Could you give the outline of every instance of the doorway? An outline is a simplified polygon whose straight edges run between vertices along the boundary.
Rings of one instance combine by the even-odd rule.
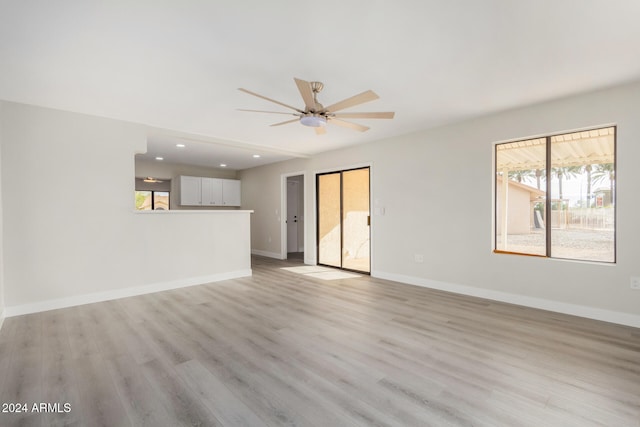
[[[317,264],[323,265],[370,274],[370,167],[361,168],[318,174],[316,176],[317,214]]]
[[[286,180],[286,249],[287,259],[295,259],[304,260],[304,175],[288,176]]]

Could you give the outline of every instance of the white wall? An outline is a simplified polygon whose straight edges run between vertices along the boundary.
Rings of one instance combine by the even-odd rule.
[[[250,275],[249,212],[143,214],[134,212],[134,153],[146,150],[146,132],[143,126],[83,115],[6,102],[2,104],[1,128],[2,148],[1,175],[4,216],[4,285],[7,313],[11,315],[114,296],[176,286],[228,277],[232,274]]]
[[[467,122],[318,155],[311,159],[299,159],[242,171],[244,208],[256,210],[252,220],[252,249],[265,253],[279,253],[281,219],[278,214],[280,199],[280,175],[305,169],[306,191],[314,195],[315,172],[371,162],[372,206],[385,208],[385,215],[372,217],[372,275],[417,284],[617,322],[640,326],[640,292],[629,290],[630,276],[640,276],[640,223],[637,219],[640,208],[640,169],[636,164],[640,154],[640,83],[619,87],[506,112]],[[617,265],[610,265],[558,260],[492,253],[493,146],[495,142],[597,126],[606,124],[618,124],[617,146],[618,172]],[[315,218],[309,215],[315,212],[315,196],[307,201],[306,244],[307,262],[315,259]],[[424,254],[425,263],[415,263],[413,254]]]
[[[281,246],[281,225],[285,228],[286,212],[282,212],[282,203],[286,204],[286,198],[283,202],[281,197],[283,173],[288,172],[298,172],[304,170],[308,164],[309,159],[294,159],[294,160],[267,165],[263,167],[255,168],[239,171],[239,176],[242,181],[241,202],[243,209],[250,209],[255,212],[251,217],[251,248],[253,253],[267,256],[280,257],[285,246]],[[304,212],[305,220],[305,235],[308,236],[310,223],[312,219],[307,208]],[[315,252],[309,253],[309,241],[305,239],[305,258],[309,257],[313,258]],[[304,177],[305,191],[309,191],[309,175]],[[249,180],[249,185],[245,185],[245,178]],[[308,200],[311,193],[307,193]]]

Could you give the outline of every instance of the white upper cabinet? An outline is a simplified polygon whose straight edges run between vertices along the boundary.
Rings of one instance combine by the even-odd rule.
[[[185,206],[228,206],[239,207],[241,204],[241,189],[240,180],[185,176],[179,176],[180,188],[180,205]]]
[[[184,176],[180,176],[180,204],[188,206],[200,206],[202,198],[202,181],[200,177]]]
[[[223,205],[228,206],[241,206],[241,180],[223,179],[222,182],[222,187]]]
[[[223,206],[223,185],[222,180],[214,178],[208,178],[202,177],[202,206]]]

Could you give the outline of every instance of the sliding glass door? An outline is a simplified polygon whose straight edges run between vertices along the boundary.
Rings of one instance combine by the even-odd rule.
[[[367,273],[370,272],[370,189],[369,168],[354,169],[317,175],[317,198],[318,222],[317,226],[318,264],[330,266]]]
[[[318,212],[318,263],[325,265],[337,267],[341,268],[341,243],[342,235],[341,212],[341,173],[334,173],[319,175],[317,177],[317,196],[318,200],[317,204]]]

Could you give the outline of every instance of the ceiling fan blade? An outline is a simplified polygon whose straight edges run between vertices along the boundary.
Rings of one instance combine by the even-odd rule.
[[[329,122],[340,126],[356,130],[363,132],[368,130],[370,128],[365,126],[350,122],[334,118],[331,118]]]
[[[277,123],[270,125],[271,126],[278,126],[290,123],[297,122],[300,120],[297,118],[295,119],[286,121]]]
[[[243,88],[239,88],[239,90],[252,95],[266,100],[283,106],[301,113],[305,113],[303,111],[291,106],[275,100],[264,96],[253,92]]]
[[[394,112],[367,112],[359,113],[353,112],[355,113],[338,113],[332,116],[338,118],[355,118],[376,119],[393,119],[395,114]]]
[[[293,115],[297,115],[296,113],[284,112],[268,111],[262,110],[242,109],[237,109],[238,111],[249,112],[267,113],[278,114]]]
[[[375,100],[380,97],[372,91],[369,90],[364,92],[341,101],[331,105],[327,107],[325,107],[324,111],[333,112],[348,108],[368,102]]]
[[[317,135],[321,135],[326,134],[326,130],[324,126],[319,126],[314,128]]]
[[[315,110],[315,102],[312,88],[310,83],[304,80],[298,79],[299,78],[294,78],[296,84],[301,95],[303,99],[307,110]]]

